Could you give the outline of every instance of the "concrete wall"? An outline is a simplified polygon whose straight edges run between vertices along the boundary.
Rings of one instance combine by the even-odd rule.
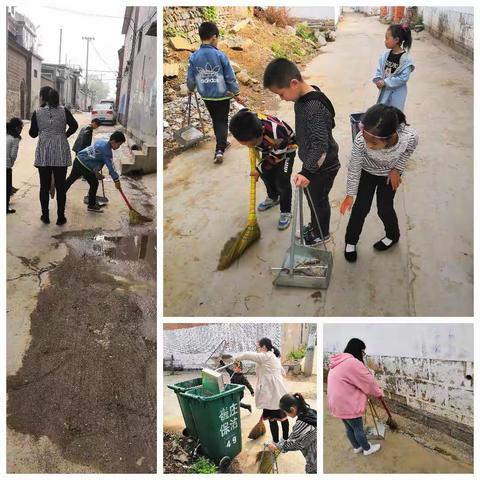
[[[343,351],[349,339],[354,337],[362,339],[366,345],[367,364],[375,373],[375,378],[393,400],[410,408],[440,417],[446,420],[473,427],[473,364],[474,360],[473,347],[473,326],[468,324],[389,324],[372,324],[366,325],[344,324],[327,324],[324,328],[324,370],[328,367],[329,359],[332,354]]]
[[[7,50],[7,91],[6,93],[7,109],[6,113],[8,118],[15,117],[21,117],[21,110],[20,87],[23,81],[25,86],[24,98],[25,106],[25,112],[23,116],[26,117],[27,103],[27,58],[15,49],[9,46]]]
[[[296,18],[302,18],[314,20],[334,20],[335,24],[337,24],[341,13],[341,6],[313,6],[311,7],[293,7],[289,9],[290,15]]]
[[[473,7],[418,7],[419,14],[423,15],[423,22],[429,32],[434,36],[442,40],[456,50],[473,59],[474,43],[474,20]]]
[[[41,59],[35,56],[32,56],[31,67],[31,112],[35,111],[39,106],[39,92],[42,85],[41,72],[41,67],[42,63]],[[37,72],[36,74],[37,76],[35,78],[35,71]]]
[[[227,343],[226,352],[232,354],[255,350],[255,342],[264,337],[270,338],[274,344],[282,350],[281,340],[282,336],[280,324],[267,324],[263,323],[257,324],[250,323],[236,324],[220,324],[199,325],[191,328],[182,328],[163,331],[163,358],[170,358],[172,354],[175,360],[179,361],[185,369],[199,369],[221,341],[226,339]]]

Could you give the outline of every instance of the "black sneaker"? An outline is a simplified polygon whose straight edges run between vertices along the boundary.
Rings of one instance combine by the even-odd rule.
[[[57,220],[56,224],[57,226],[61,226],[67,223],[67,221],[66,217],[62,216],[64,217],[59,217]]]
[[[99,213],[103,213],[103,211],[99,205],[97,203],[96,205],[90,206],[89,205],[87,210],[92,212]]]
[[[312,231],[307,232],[304,237],[305,244],[309,246],[313,246],[322,245],[324,241],[326,244],[330,239],[330,235],[324,236],[323,241],[322,243],[322,237],[314,235],[313,228]]]
[[[16,210],[8,207],[6,213],[8,214],[12,214],[16,212]]]
[[[46,224],[50,224],[49,215],[43,214],[40,218],[43,223]]]
[[[215,153],[214,160],[214,164],[222,164],[223,162],[223,153],[221,150],[217,150]]]
[[[303,232],[304,238],[313,231],[313,227],[311,223],[307,224],[309,225],[304,225],[303,228]],[[298,230],[296,233],[296,238],[300,238],[300,234]]]

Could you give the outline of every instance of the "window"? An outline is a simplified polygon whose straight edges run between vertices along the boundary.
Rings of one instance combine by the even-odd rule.
[[[138,44],[137,53],[139,53],[141,48],[142,39],[142,35],[143,33],[141,30],[138,35]]]
[[[38,72],[35,68],[34,70],[34,78],[37,78],[38,76]]]

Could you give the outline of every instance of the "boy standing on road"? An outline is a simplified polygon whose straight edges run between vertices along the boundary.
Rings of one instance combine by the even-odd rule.
[[[223,161],[224,150],[230,145],[227,141],[228,129],[228,118],[230,107],[230,101],[233,96],[239,103],[244,104],[244,99],[240,95],[239,86],[232,67],[226,55],[217,48],[219,32],[218,27],[213,22],[203,22],[199,28],[199,35],[202,42],[200,48],[190,56],[187,77],[187,85],[190,96],[196,88],[201,96],[212,119],[216,142],[216,148],[213,162],[220,165]]]
[[[99,172],[105,164],[114,182],[117,189],[121,191],[121,186],[119,176],[115,170],[113,164],[113,150],[117,150],[126,140],[124,135],[121,131],[116,131],[111,135],[109,140],[100,139],[96,140],[94,144],[78,152],[73,164],[70,174],[66,181],[66,192],[79,177],[84,177],[90,186],[88,196],[89,200],[88,205],[88,211],[102,213],[101,207],[96,202],[96,195],[99,182],[98,180],[103,178]]]
[[[92,142],[93,130],[97,129],[100,125],[100,120],[93,118],[90,124],[82,128],[78,135],[72,148],[73,151],[77,154],[82,150],[90,146]]]
[[[335,111],[329,99],[322,93],[318,87],[310,85],[304,81],[296,65],[285,58],[277,58],[268,65],[264,73],[264,87],[279,95],[282,100],[295,102],[295,134],[299,157],[303,164],[302,170],[294,176],[294,184],[299,187],[308,187],[312,202],[307,196],[311,212],[311,223],[303,232],[306,244],[311,245],[318,245],[321,241],[321,232],[326,242],[330,237],[330,205],[328,196],[340,166],[338,155],[338,145],[331,134],[335,124],[334,119]],[[317,214],[319,225],[316,220],[314,210]]]

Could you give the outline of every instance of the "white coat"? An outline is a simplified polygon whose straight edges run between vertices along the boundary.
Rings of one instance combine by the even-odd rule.
[[[272,351],[258,353],[254,352],[247,352],[237,355],[235,360],[250,360],[257,364],[256,369],[257,383],[255,389],[255,404],[258,409],[278,410],[280,398],[288,392],[283,379],[285,375],[280,359],[276,357]]]

